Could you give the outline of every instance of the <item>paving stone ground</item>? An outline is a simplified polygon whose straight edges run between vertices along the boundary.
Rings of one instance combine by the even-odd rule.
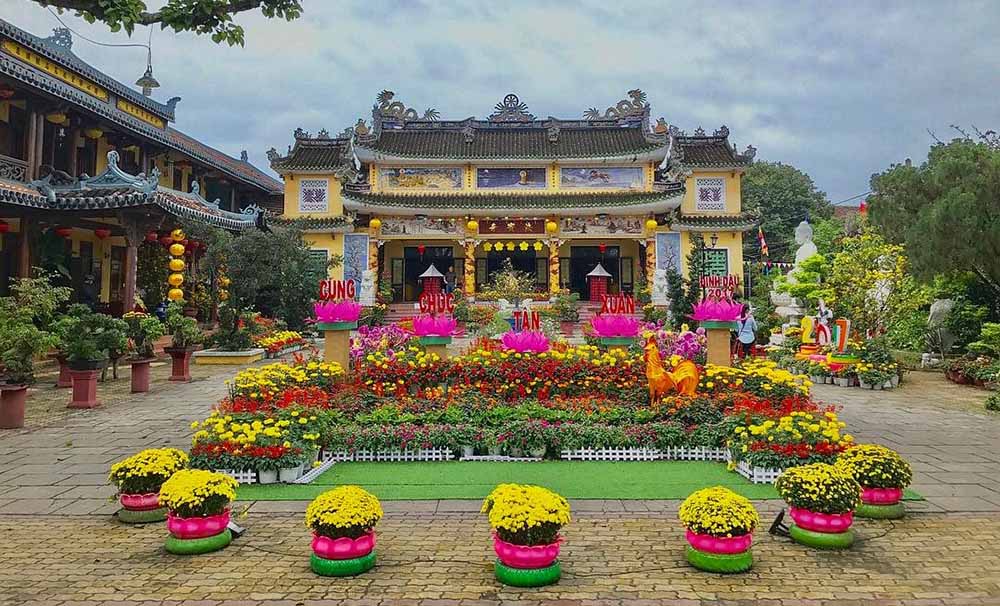
[[[843,416],[859,440],[882,442],[908,455],[915,468],[915,487],[928,501],[908,505],[917,512],[899,522],[858,522],[862,541],[848,553],[815,552],[758,531],[753,572],[728,578],[696,572],[683,564],[683,536],[676,521],[676,501],[575,501],[575,522],[565,531],[564,578],[557,586],[532,590],[503,589],[491,579],[488,527],[472,501],[386,502],[386,517],[380,527],[378,568],[354,580],[316,578],[307,568],[308,534],[300,515],[305,503],[244,503],[237,506],[248,533],[223,552],[188,559],[163,552],[163,524],[132,527],[115,523],[106,474],[110,462],[148,446],[188,446],[190,420],[200,419],[225,392],[224,381],[235,369],[222,367],[197,370],[200,381],[174,385],[157,378],[151,394],[105,398],[105,407],[88,411],[64,411],[44,388],[31,395],[46,407],[25,430],[0,430],[0,606],[19,604],[381,604],[458,605],[514,603],[589,604],[1000,604],[1000,417],[982,410],[986,392],[947,383],[940,375],[913,373],[900,389],[885,393],[820,385],[814,392],[819,399],[843,405]],[[768,524],[781,503],[771,501],[758,503]]]

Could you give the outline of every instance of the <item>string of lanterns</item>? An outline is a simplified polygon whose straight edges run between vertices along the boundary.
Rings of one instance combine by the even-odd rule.
[[[184,293],[181,287],[184,281],[183,271],[186,266],[185,261],[180,257],[184,256],[186,249],[182,243],[185,239],[185,233],[180,229],[174,229],[169,236],[164,236],[161,241],[168,238],[172,242],[169,246],[168,251],[172,258],[169,262],[168,266],[172,273],[168,276],[167,282],[171,287],[167,295],[169,300],[177,302],[183,301],[184,297]]]
[[[228,288],[232,280],[225,275],[225,265],[219,267],[218,288],[218,299],[223,302],[228,300],[229,296]]]

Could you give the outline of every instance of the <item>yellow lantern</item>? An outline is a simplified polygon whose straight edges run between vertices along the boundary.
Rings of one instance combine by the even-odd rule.
[[[65,113],[56,111],[46,115],[46,120],[54,124],[62,124],[67,121],[67,116]]]
[[[475,220],[472,220],[468,221],[466,226],[469,231],[474,232],[478,231],[479,223]]]
[[[100,139],[103,135],[103,130],[95,127],[96,128],[88,128],[83,130],[83,133],[86,138],[94,140]]]
[[[182,301],[184,296],[183,290],[179,288],[171,288],[168,292],[168,299],[172,301]]]
[[[555,234],[558,230],[558,224],[554,221],[546,221],[545,228],[546,232],[550,234]]]
[[[173,243],[169,248],[169,253],[173,256],[178,257],[183,255],[185,251],[185,247],[178,243]]]
[[[484,251],[488,252],[492,251],[494,245],[490,242],[484,242],[483,247]]]
[[[182,242],[185,238],[184,231],[178,228],[173,230],[170,235],[171,239],[177,242]]]
[[[521,241],[518,246],[521,251],[527,251],[529,247],[528,243],[524,241]]]
[[[648,231],[654,231],[658,226],[658,222],[654,219],[651,218],[646,220],[645,226]]]
[[[174,287],[179,287],[183,284],[184,280],[183,274],[179,273],[173,273],[168,276],[167,283]]]
[[[227,277],[223,277],[220,279],[220,283],[222,287],[227,287],[231,284],[231,280]]]
[[[229,296],[229,295],[228,291],[224,290],[220,290],[218,293],[218,297],[220,301],[224,301],[228,300]]]
[[[183,259],[175,258],[170,260],[168,265],[170,270],[173,272],[180,272],[184,270],[186,265]]]
[[[533,245],[534,250],[537,252],[542,251],[543,247],[543,244],[539,241],[535,241]]]
[[[506,250],[509,251],[514,251],[515,247],[515,244],[512,242],[508,242],[506,245]]]
[[[381,228],[382,224],[381,220],[377,218],[372,218],[369,222],[369,227],[374,230],[378,230]]]

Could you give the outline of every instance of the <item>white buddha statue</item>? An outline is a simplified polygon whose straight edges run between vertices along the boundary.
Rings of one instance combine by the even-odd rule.
[[[813,229],[807,220],[803,220],[796,228],[795,233],[795,241],[799,246],[796,252],[794,265],[795,269],[799,268],[804,260],[814,255],[818,254],[818,249],[812,240],[813,236]]]

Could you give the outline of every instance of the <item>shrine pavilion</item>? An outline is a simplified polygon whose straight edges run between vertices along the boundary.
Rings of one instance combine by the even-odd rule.
[[[267,156],[285,183],[283,221],[300,224],[317,255],[344,255],[343,266],[332,270],[335,278],[353,279],[370,288],[375,276],[392,285],[394,302],[416,301],[423,290],[421,277],[432,265],[442,274],[454,273],[458,289],[472,297],[508,259],[515,268],[535,275],[536,291],[545,295],[567,289],[588,298],[587,277],[599,264],[609,274],[608,293],[633,293],[643,276],[651,285],[671,270],[687,273],[686,257],[696,233],[704,234],[707,270],[714,275],[742,275],[742,237],[757,221],[741,210],[741,176],[756,152],[751,146],[738,153],[724,125],[710,134],[699,128],[689,135],[661,119],[652,124],[645,93],[632,89],[627,97],[604,110],[588,109],[580,119],[537,118],[515,94],[506,95],[486,119],[442,120],[433,108],[419,114],[384,90],[377,98],[369,123],[362,119],[339,135],[295,131],[294,142],[283,155],[272,149]]]

